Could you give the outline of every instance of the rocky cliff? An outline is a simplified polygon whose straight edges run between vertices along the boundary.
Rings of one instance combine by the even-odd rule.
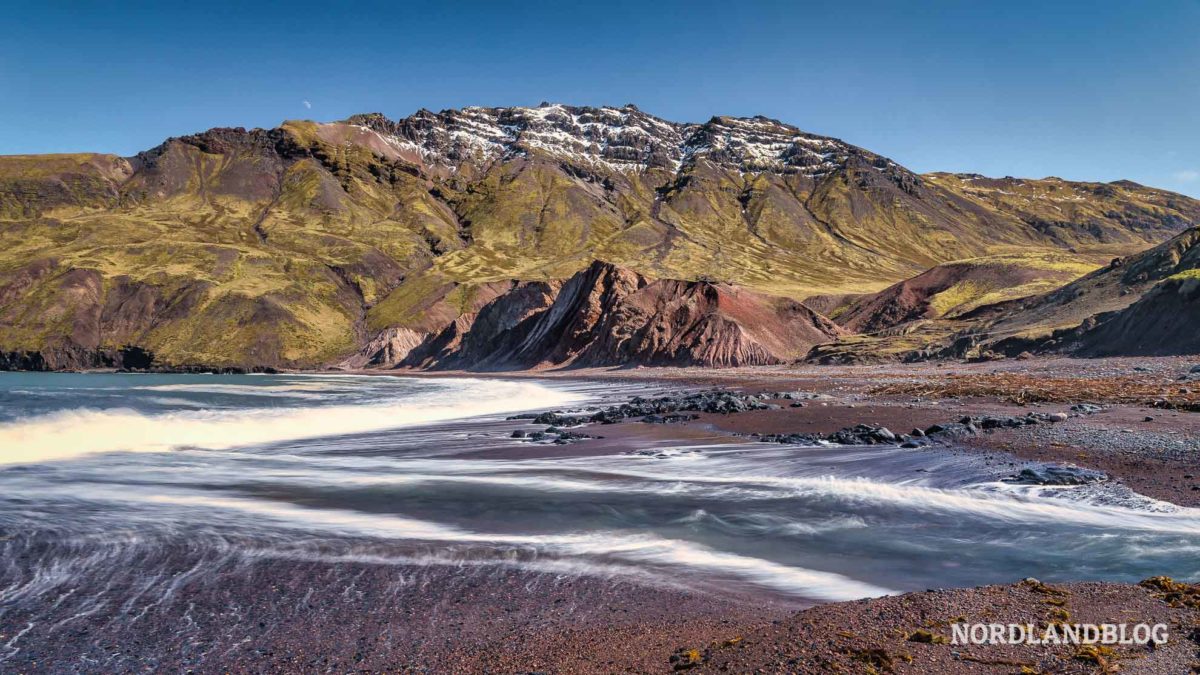
[[[708,281],[650,280],[630,270],[596,261],[563,284],[523,283],[486,305],[477,314],[466,314],[392,362],[376,360],[376,365],[439,369],[501,370],[573,366],[674,365],[715,367],[785,363],[797,359],[815,344],[833,339],[842,332],[836,325],[796,301],[762,295],[746,289]]]

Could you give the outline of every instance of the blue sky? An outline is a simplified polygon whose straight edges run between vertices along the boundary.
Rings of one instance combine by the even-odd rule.
[[[88,150],[130,155],[171,137],[217,126],[273,126],[288,118],[331,120],[373,110],[398,118],[414,111],[471,105],[535,105],[543,100],[590,105],[634,103],[652,114],[679,121],[702,121],[714,115],[768,115],[815,133],[833,135],[886,155],[916,171],[970,171],[993,175],[1106,180],[1126,178],[1200,197],[1200,0],[1157,0],[1153,2],[704,2],[573,2],[264,3],[249,7],[218,3],[37,3],[0,0],[0,154]]]

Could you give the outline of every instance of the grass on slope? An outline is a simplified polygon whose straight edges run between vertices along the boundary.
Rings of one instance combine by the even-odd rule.
[[[1023,253],[1010,253],[958,261],[948,264],[968,264],[987,270],[987,274],[962,281],[930,298],[930,306],[938,317],[952,318],[982,306],[1047,292],[1097,269],[1100,265],[1081,257],[1054,252],[1027,252]],[[1030,280],[1019,283],[1009,283],[1012,278],[1032,275]]]

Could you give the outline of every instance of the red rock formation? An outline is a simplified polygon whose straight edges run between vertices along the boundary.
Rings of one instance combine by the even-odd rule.
[[[556,290],[556,285],[538,282],[522,284],[483,307],[464,334],[463,319],[451,324],[428,345],[414,351],[402,365],[418,368],[498,370],[544,367],[663,365],[714,367],[771,364],[791,361],[805,353],[814,344],[835,338],[842,331],[830,321],[798,302],[764,295],[726,284],[672,280],[651,281],[631,271],[604,262],[595,262]]]
[[[574,361],[574,365],[607,365],[630,364],[726,367],[789,362],[802,355],[814,344],[834,339],[841,332],[833,323],[798,302],[767,296],[726,284],[669,280],[660,280],[647,285],[609,312],[597,328],[593,339]]]

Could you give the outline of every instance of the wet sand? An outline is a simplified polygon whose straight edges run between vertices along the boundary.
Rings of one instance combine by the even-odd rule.
[[[951,636],[950,621],[1046,625],[1067,616],[1075,623],[1140,622],[1168,624],[1171,641],[1156,649],[1135,645],[1119,646],[1101,658],[1129,673],[1185,674],[1197,660],[1196,628],[1200,613],[1194,608],[1170,606],[1152,590],[1130,585],[1088,583],[1054,586],[1052,595],[1025,584],[958,590],[935,590],[872,600],[829,604],[802,610],[754,599],[640,586],[616,579],[540,573],[497,567],[391,565],[242,559],[236,555],[203,563],[216,566],[218,574],[192,575],[199,561],[194,551],[178,549],[146,562],[160,583],[145,584],[145,569],[115,570],[104,586],[110,598],[128,597],[128,604],[97,604],[87,593],[58,598],[38,619],[59,624],[53,633],[6,612],[0,629],[7,654],[4,672],[103,672],[290,673],[297,672],[560,673],[673,672],[682,664],[688,672],[853,673],[1012,673],[1016,672],[1107,673],[1076,646],[952,645],[940,641]],[[939,636],[934,645],[909,640],[918,630]]]
[[[527,571],[505,567],[458,565],[410,565],[259,559],[234,553],[210,554],[183,547],[148,552],[135,568],[116,569],[76,580],[78,591],[47,600],[53,607],[40,607],[35,623],[22,609],[9,609],[0,619],[3,673],[68,672],[394,672],[659,672],[676,645],[708,643],[787,616],[794,607],[715,593],[703,595],[654,586],[634,585],[623,579]]]

